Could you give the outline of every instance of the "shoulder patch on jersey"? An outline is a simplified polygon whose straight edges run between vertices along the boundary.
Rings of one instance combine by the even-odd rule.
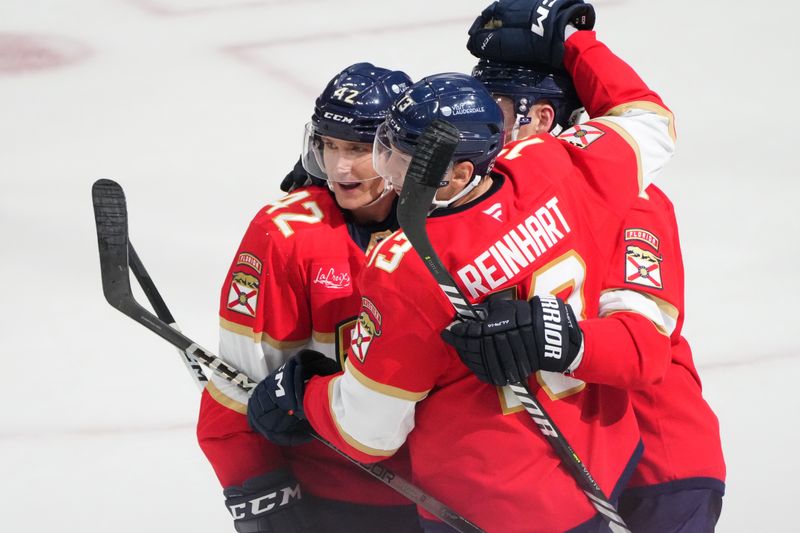
[[[256,316],[259,280],[255,276],[242,272],[233,272],[229,292],[227,309],[252,317]]]
[[[370,237],[370,240],[365,251],[365,255],[369,255],[372,249],[385,239],[391,235],[394,231],[389,229],[381,231],[373,232]]]
[[[585,148],[587,147],[605,134],[604,131],[594,126],[585,124],[580,124],[568,128],[560,134],[559,134],[557,138],[568,142],[581,148]]]
[[[236,265],[238,266],[242,265],[251,267],[256,273],[260,275],[262,271],[263,267],[263,263],[254,254],[247,252],[241,252],[238,256],[236,261]]]
[[[352,282],[349,265],[343,262],[334,264],[326,263],[313,263],[311,267],[311,290],[317,292],[321,292],[342,291],[347,290],[348,294],[351,292]]]
[[[351,347],[354,354],[360,362],[364,362],[370,345],[374,338],[380,336],[382,331],[382,318],[381,314],[373,302],[366,297],[362,297],[361,311],[357,319],[356,324],[351,333]]]
[[[657,252],[660,245],[660,239],[652,233],[642,228],[626,228],[624,231],[624,241],[632,241],[634,240],[643,242],[648,244]]]
[[[651,252],[645,250],[635,245],[628,245],[626,249],[625,266],[625,279],[627,283],[635,284],[651,288],[662,289],[661,266],[662,258]]]

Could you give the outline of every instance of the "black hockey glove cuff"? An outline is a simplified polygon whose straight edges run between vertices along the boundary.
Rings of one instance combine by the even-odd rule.
[[[239,533],[306,533],[314,530],[310,514],[305,508],[300,485],[287,470],[281,469],[246,481],[240,486],[233,486],[224,489],[225,503],[234,520],[235,529]]]

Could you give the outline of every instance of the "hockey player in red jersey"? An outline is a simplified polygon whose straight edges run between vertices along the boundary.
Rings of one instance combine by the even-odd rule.
[[[403,73],[361,63],[348,67],[333,78],[317,100],[311,122],[307,124],[302,162],[306,172],[326,185],[302,187],[262,208],[251,222],[233,260],[222,290],[220,304],[220,355],[253,378],[262,378],[282,365],[292,355],[307,347],[323,354],[312,362],[316,373],[328,373],[341,369],[348,332],[359,312],[360,300],[354,281],[366,261],[365,252],[397,228],[395,212],[396,195],[371,165],[372,139],[390,104],[412,81]],[[406,499],[357,468],[304,433],[275,444],[249,429],[246,416],[247,396],[223,380],[213,377],[203,394],[198,424],[198,441],[220,480],[237,532],[383,532],[412,533],[419,530],[416,510]],[[407,456],[400,452],[389,468],[410,478]]]
[[[589,138],[584,148],[547,135],[521,140],[503,148],[503,115],[491,96],[474,78],[457,74],[434,75],[415,84],[398,100],[376,137],[375,166],[399,188],[419,133],[434,119],[445,119],[458,127],[461,139],[427,225],[432,244],[471,302],[482,302],[491,294],[508,294],[525,299],[571,285],[587,316],[596,316],[600,292],[614,240],[633,201],[673,153],[671,114],[631,69],[596,41],[593,31],[577,31],[564,42],[564,2],[551,5],[543,37],[529,36],[539,57],[565,64],[593,120],[583,126]],[[307,422],[358,460],[374,461],[393,455],[407,441],[412,460],[414,478],[425,490],[489,532],[607,531],[607,527],[530,419],[507,389],[481,384],[438,335],[453,319],[453,307],[400,230],[373,249],[361,278],[361,311],[343,373],[302,380],[303,361],[294,360],[258,384],[247,409],[253,426],[272,438],[287,438]],[[585,383],[560,373],[548,373],[532,389],[606,494],[617,497],[641,452],[638,430],[627,392],[613,387]],[[669,343],[649,319],[634,316],[628,336],[669,353]],[[433,532],[450,530],[421,510],[425,531]],[[646,368],[642,380],[663,373],[663,368]],[[276,408],[286,414],[279,422],[269,416]],[[568,2],[566,8],[589,7],[581,2]],[[530,15],[536,12],[537,3],[530,2]]]
[[[619,512],[633,531],[713,531],[719,516],[724,492],[725,467],[717,418],[703,397],[701,386],[688,343],[680,334],[684,318],[683,268],[674,210],[670,201],[655,185],[651,185],[626,217],[610,264],[608,280],[600,301],[600,318],[623,312],[636,312],[650,316],[670,339],[672,358],[663,378],[654,384],[626,380],[624,369],[593,377],[578,366],[573,375],[584,380],[631,388],[631,396],[644,444],[644,454],[628,488],[621,495]],[[582,128],[573,124],[582,107],[567,74],[538,65],[519,65],[482,59],[472,72],[489,90],[505,112],[507,142],[548,132],[583,147]],[[497,313],[511,312],[508,308],[525,304],[508,302],[498,305]],[[663,357],[662,352],[648,353],[640,350],[642,359]],[[494,354],[499,360],[514,360],[513,354],[500,355],[499,350]],[[595,326],[595,320],[580,323],[585,331]],[[569,298],[569,290],[554,295]],[[495,321],[497,317],[488,316],[485,321]],[[469,360],[477,360],[477,354],[472,354]],[[616,314],[612,319],[619,320],[622,315]]]

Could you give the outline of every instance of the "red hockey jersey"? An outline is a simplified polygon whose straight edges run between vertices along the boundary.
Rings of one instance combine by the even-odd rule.
[[[632,487],[650,486],[679,481],[683,488],[711,488],[724,492],[725,468],[717,418],[703,397],[700,379],[694,365],[689,344],[681,334],[684,318],[684,273],[676,219],[671,201],[656,186],[650,186],[646,191],[648,197],[638,200],[627,217],[609,265],[608,281],[600,302],[600,316],[610,316],[622,307],[630,308],[628,300],[646,296],[646,300],[637,307],[663,326],[671,341],[671,360],[663,379],[659,383],[632,391],[632,399],[645,447],[644,455],[631,482]],[[625,369],[618,369],[619,373],[604,381],[613,385],[618,383]],[[575,375],[582,375],[579,367]]]
[[[343,361],[346,343],[336,340],[349,337],[348,328],[353,325],[360,306],[360,299],[354,281],[367,258],[350,236],[344,215],[327,189],[316,187],[299,189],[264,207],[253,219],[235,255],[221,291],[220,304],[220,356],[258,381],[302,348],[311,348]],[[249,428],[246,418],[247,394],[214,375],[203,394],[198,424],[198,440],[223,486],[238,485],[287,463],[305,491],[320,497],[358,503],[385,505],[408,504],[407,500],[316,441],[296,447],[279,448]],[[407,460],[401,452],[388,467],[402,475],[410,476]],[[375,241],[391,232],[373,235]]]
[[[564,531],[594,517],[595,511],[510,391],[479,382],[438,335],[453,319],[453,308],[401,231],[396,233],[373,250],[360,280],[361,310],[343,374],[309,380],[304,399],[305,412],[315,429],[361,461],[385,459],[408,441],[415,480],[420,486],[489,532]],[[436,213],[428,220],[429,239],[462,290],[473,303],[502,291],[526,299],[535,294],[560,294],[568,300],[580,317],[595,317],[612,248],[625,216],[641,189],[672,154],[671,118],[658,97],[588,32],[576,32],[567,43],[567,64],[591,115],[608,114],[555,137],[535,136],[508,145],[497,161],[492,189],[471,204]],[[539,372],[533,382],[533,391],[607,494],[613,493],[635,462],[640,438],[627,392],[613,387],[585,383],[567,375]],[[651,322],[643,319],[641,326],[655,330]]]

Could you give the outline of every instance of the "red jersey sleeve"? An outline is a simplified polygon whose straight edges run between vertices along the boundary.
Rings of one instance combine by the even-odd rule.
[[[586,381],[603,383],[625,388],[644,388],[662,379],[671,360],[671,345],[679,340],[683,318],[680,311],[683,307],[683,266],[677,239],[677,227],[671,202],[656,188],[651,186],[647,191],[647,197],[638,200],[626,218],[612,255],[600,300],[599,318],[582,321],[581,326],[584,333],[584,351],[575,376]]]
[[[220,356],[258,382],[309,340],[310,328],[307,308],[294,294],[303,294],[299,279],[292,268],[287,268],[285,255],[278,243],[265,208],[254,218],[244,236],[231,264],[220,294]],[[201,400],[197,431],[199,443],[223,486],[237,485],[247,479],[274,469],[284,464],[281,449],[250,429],[246,419],[247,395],[237,387],[213,374]]]
[[[657,94],[648,88],[630,66],[616,56],[589,31],[577,31],[565,43],[565,65],[572,77],[578,93],[592,120],[566,129],[556,137],[567,144],[574,163],[588,184],[605,202],[619,213],[626,212],[635,197],[656,180],[662,168],[674,154],[675,132],[673,116]]]
[[[448,350],[438,334],[453,318],[452,308],[432,280],[402,232],[398,232],[380,244],[370,256],[367,267],[358,281],[362,296],[361,310],[352,335],[344,372],[336,376],[311,379],[305,393],[304,405],[309,421],[322,435],[361,461],[372,462],[391,456],[403,443],[414,426],[415,405],[429,394],[454,359],[441,356]],[[397,268],[402,259],[404,268]]]

